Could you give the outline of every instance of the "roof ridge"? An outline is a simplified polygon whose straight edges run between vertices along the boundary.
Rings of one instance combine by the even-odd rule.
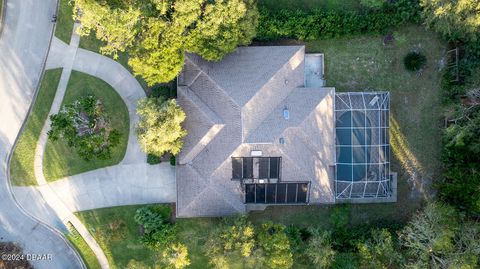
[[[199,74],[197,74],[197,75],[190,85],[188,85],[189,87],[197,80],[200,75],[200,74],[204,74],[218,89],[222,91],[222,93],[236,105],[239,107],[240,107],[238,103],[226,92],[224,88],[217,83],[213,78],[198,65],[193,61],[189,59],[187,54],[187,60],[189,61],[199,69]],[[204,59],[200,57],[202,60]]]
[[[223,122],[216,112],[212,110],[211,109],[189,86],[178,86],[182,90],[178,92],[189,99],[191,103],[195,106],[209,119],[211,124],[223,124]]]
[[[278,101],[267,113],[263,113],[262,119],[255,125],[251,128],[249,128],[249,132],[245,136],[244,132],[243,123],[243,117],[242,117],[242,142],[248,140],[248,137],[258,129],[266,119],[268,119],[275,109],[297,89],[300,87],[294,87],[286,88],[291,90],[283,98],[278,100]],[[260,87],[258,89],[251,99],[246,103],[246,105],[250,103],[255,97],[264,91],[264,89],[268,87],[268,85],[276,81],[279,78],[275,78],[281,71],[295,59],[298,53],[302,53],[304,59],[305,55],[304,46],[297,46],[300,48],[296,52],[292,54],[290,58],[271,76],[269,80]],[[303,76],[305,75],[305,71],[303,71]],[[242,116],[243,116],[243,111],[242,112]]]

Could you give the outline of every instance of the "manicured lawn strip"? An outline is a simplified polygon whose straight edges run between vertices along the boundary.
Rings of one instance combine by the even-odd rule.
[[[275,11],[283,9],[300,10],[308,11],[316,9],[324,10],[341,11],[358,11],[363,9],[358,0],[295,0],[258,0],[258,7],[263,7],[271,11]]]
[[[94,253],[85,241],[78,232],[72,225],[70,228],[69,226],[69,233],[66,234],[66,237],[79,253],[82,258],[88,269],[97,269],[101,268],[101,267]]]
[[[383,37],[374,35],[332,40],[315,41],[307,43],[307,52],[321,52],[325,54],[325,67],[327,85],[336,87],[337,91],[387,90],[391,92],[391,128],[390,137],[392,148],[392,171],[399,171],[399,181],[408,178],[423,178],[431,181],[441,176],[441,135],[442,95],[440,83],[441,75],[438,65],[443,56],[445,44],[439,40],[436,34],[426,30],[421,26],[409,26],[401,29],[397,32],[407,38],[404,43],[386,47],[382,43]],[[426,68],[421,75],[406,71],[404,67],[403,58],[410,51],[418,48],[427,58]]]
[[[55,32],[55,36],[64,42],[68,44],[70,43],[71,36],[73,28],[74,22],[72,15],[73,13],[73,1],[69,0],[59,0],[59,11],[57,16],[57,20]]]
[[[116,147],[112,149],[112,158],[107,160],[96,160],[86,161],[79,157],[75,150],[68,147],[66,143],[60,139],[54,142],[50,140],[47,143],[43,163],[45,176],[48,181],[53,181],[60,178],[92,170],[117,164],[123,159],[127,148],[129,129],[129,116],[127,108],[122,99],[114,89],[104,81],[94,77],[74,70],[71,75],[63,101],[62,105],[69,104],[83,96],[90,95],[94,95],[102,101],[106,112],[109,116],[111,120],[111,127],[121,132],[120,144]]]
[[[139,230],[139,226],[134,220],[134,216],[136,209],[145,205],[135,205],[131,206],[124,206],[91,210],[74,213],[82,221],[98,243],[102,247],[112,269],[116,268],[120,269],[127,268],[135,262],[142,264],[147,268],[153,268],[157,259],[155,252],[143,246],[139,241],[140,235]],[[165,205],[167,208],[169,205]]]
[[[49,111],[55,95],[61,75],[62,68],[45,71],[38,94],[24,129],[14,150],[11,161],[10,171],[12,184],[18,186],[37,185],[34,172],[34,159],[37,142],[44,124],[48,116]]]

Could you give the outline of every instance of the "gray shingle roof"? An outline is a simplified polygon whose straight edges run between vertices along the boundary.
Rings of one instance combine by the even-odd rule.
[[[334,88],[304,88],[304,46],[279,46],[277,47],[242,47],[219,62],[206,62],[196,55],[187,55],[185,67],[178,80],[178,102],[188,114],[184,126],[189,133],[185,139],[185,145],[178,157],[177,176],[177,213],[178,217],[214,216],[245,212],[242,189],[238,181],[232,181],[231,157],[250,156],[250,150],[262,150],[264,156],[282,156],[282,180],[295,181],[311,181],[310,202],[333,202],[333,177],[330,165],[334,165],[334,115],[333,110]],[[287,121],[283,116],[283,108],[288,108],[291,116]],[[277,142],[281,136],[286,142],[283,146]]]

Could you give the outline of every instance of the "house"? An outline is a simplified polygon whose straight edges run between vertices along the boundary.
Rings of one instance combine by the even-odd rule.
[[[336,93],[334,88],[321,86],[322,74],[312,62],[318,59],[317,55],[306,55],[304,46],[240,47],[220,62],[209,62],[194,54],[187,55],[184,69],[178,79],[178,104],[186,111],[187,117],[184,125],[188,133],[176,167],[177,189],[177,217],[219,216],[246,212],[253,204],[306,204],[333,203],[343,200],[392,198],[392,190],[389,161],[388,124],[389,92],[355,93]]]

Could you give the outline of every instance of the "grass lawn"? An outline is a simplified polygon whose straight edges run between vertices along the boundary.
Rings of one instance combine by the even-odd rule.
[[[282,9],[289,9],[296,10],[298,9],[306,11],[317,9],[323,10],[346,11],[358,11],[362,9],[360,1],[356,0],[258,0],[258,7],[264,7],[269,10],[274,11]]]
[[[70,228],[69,226],[69,233],[66,234],[66,237],[70,242],[76,249],[82,258],[88,269],[100,269],[101,267],[95,255],[91,249],[78,232],[72,225]]]
[[[59,0],[59,10],[57,16],[57,20],[55,32],[55,36],[67,44],[71,43],[70,42],[71,36],[73,28],[74,22],[72,15],[73,13],[73,3],[69,0]]]
[[[55,95],[62,71],[61,67],[60,69],[47,70],[44,74],[39,91],[24,129],[14,150],[11,161],[10,172],[12,183],[14,185],[20,186],[29,185],[36,185],[36,181],[34,173],[34,159],[37,142],[44,124],[48,116],[49,111]]]
[[[135,262],[142,264],[146,268],[153,267],[157,258],[156,253],[142,245],[139,241],[140,236],[138,224],[133,219],[136,209],[144,206],[142,205],[135,205],[133,206],[124,206],[100,209],[84,211],[75,213],[78,218],[82,221],[98,243],[102,247],[112,269],[116,268],[120,269],[127,268]],[[142,267],[134,267],[137,268],[144,268]]]
[[[127,108],[122,99],[114,89],[104,81],[86,74],[76,71],[72,72],[62,104],[62,105],[69,104],[83,96],[89,95],[93,95],[102,100],[106,112],[110,117],[112,127],[121,133],[120,144],[112,150],[112,158],[108,160],[96,160],[86,161],[79,157],[75,150],[70,148],[61,139],[54,142],[49,140],[46,146],[43,165],[45,176],[48,181],[53,181],[57,179],[76,174],[100,168],[117,164],[122,160],[125,154],[128,140],[129,128],[129,117]]]

